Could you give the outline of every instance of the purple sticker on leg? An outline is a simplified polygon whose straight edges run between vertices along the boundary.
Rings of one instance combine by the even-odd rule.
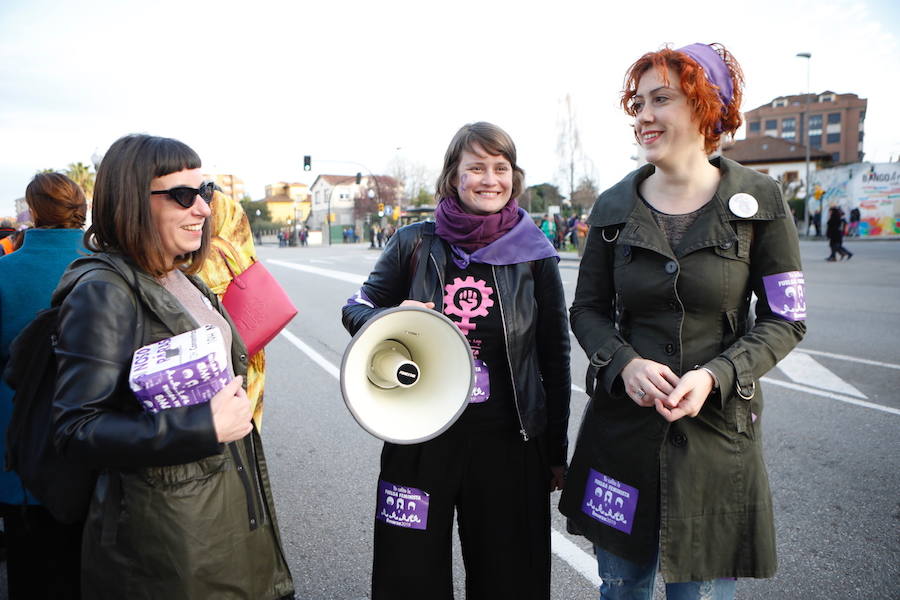
[[[800,271],[787,272],[775,274],[763,277],[764,286],[769,306],[773,313],[787,320],[798,321],[806,319],[806,308],[804,284],[804,274]]]
[[[429,494],[416,488],[400,486],[379,479],[377,506],[376,511],[376,519],[395,526],[422,530],[426,530],[429,502]]]
[[[583,512],[597,521],[621,531],[627,534],[631,533],[639,493],[637,489],[589,468],[589,476],[586,487],[582,508]]]
[[[481,403],[487,401],[490,396],[490,383],[488,367],[484,361],[476,359],[473,361],[474,367],[475,381],[469,402],[472,403]]]

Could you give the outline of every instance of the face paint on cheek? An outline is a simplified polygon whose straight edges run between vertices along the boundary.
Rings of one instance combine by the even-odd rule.
[[[469,175],[467,174],[463,174],[460,178],[458,192],[462,193],[466,190],[467,184],[466,186]]]

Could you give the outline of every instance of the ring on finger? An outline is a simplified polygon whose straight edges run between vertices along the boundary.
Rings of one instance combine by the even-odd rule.
[[[636,392],[636,395],[638,399],[643,399],[646,394],[646,393],[643,389],[639,388]]]

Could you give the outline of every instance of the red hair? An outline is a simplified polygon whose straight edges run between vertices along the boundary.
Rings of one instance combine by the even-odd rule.
[[[742,123],[740,108],[742,98],[743,74],[740,66],[731,54],[720,44],[709,45],[719,54],[727,68],[733,82],[733,97],[727,105],[723,105],[716,86],[709,81],[700,65],[687,54],[667,48],[645,54],[630,67],[626,74],[620,103],[627,114],[636,116],[632,101],[637,92],[637,86],[642,76],[653,67],[668,86],[669,70],[679,76],[682,91],[687,97],[693,113],[699,125],[699,132],[705,137],[704,148],[708,155],[718,147],[722,133],[734,133]]]

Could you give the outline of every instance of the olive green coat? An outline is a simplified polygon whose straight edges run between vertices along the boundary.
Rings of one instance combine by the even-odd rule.
[[[127,384],[132,354],[138,347],[199,327],[177,300],[153,278],[116,254],[97,254],[76,260],[64,275],[54,295],[54,303],[62,301],[57,349],[58,377],[54,404],[57,447],[67,456],[98,468],[100,472],[85,525],[82,558],[82,596],[89,599],[184,600],[212,598],[226,600],[272,600],[293,594],[293,584],[283,553],[261,440],[255,429],[240,441],[218,444],[209,403],[168,409],[152,415],[144,411]],[[215,295],[196,276],[189,279],[227,320],[232,330],[231,359],[236,375],[246,375],[247,359],[245,345]]]
[[[590,229],[570,317],[573,331],[590,360],[588,389],[595,388],[582,425],[559,508],[579,531],[606,550],[638,563],[651,559],[659,543],[661,572],[668,582],[705,580],[728,577],[767,577],[775,574],[776,562],[772,505],[761,445],[763,399],[758,380],[803,339],[805,328],[801,287],[793,314],[775,305],[791,319],[779,315],[770,307],[763,277],[801,270],[797,232],[775,181],[722,157],[711,162],[722,171],[718,190],[674,251],[637,193],[638,184],[655,170],[646,164],[600,196],[589,217]],[[619,373],[630,360],[638,356],[665,364],[679,376],[698,365],[711,369],[720,385],[695,418],[683,418],[669,425],[653,408],[640,408],[626,393]],[[603,523],[585,504],[598,489],[592,470],[638,490],[629,532]],[[751,194],[759,204],[754,214],[743,219],[731,211],[729,201],[737,193]],[[755,324],[749,317],[751,291],[758,297]]]

